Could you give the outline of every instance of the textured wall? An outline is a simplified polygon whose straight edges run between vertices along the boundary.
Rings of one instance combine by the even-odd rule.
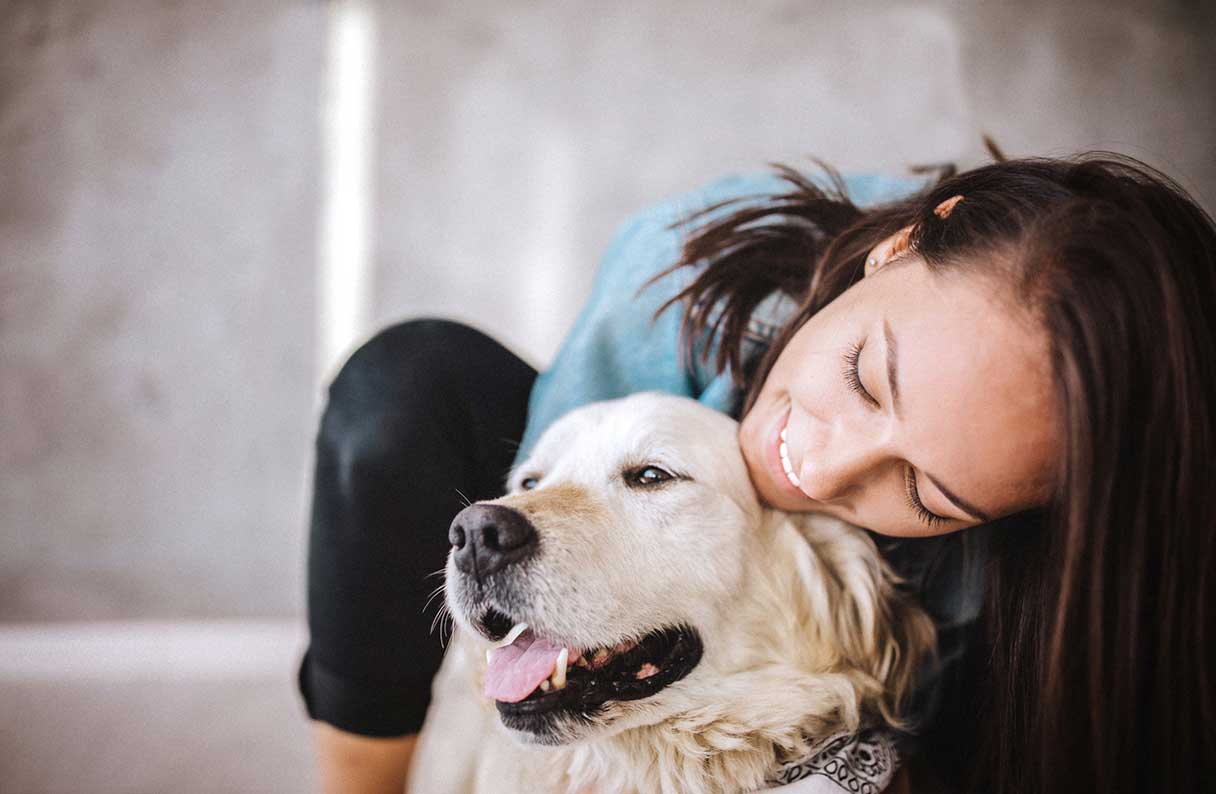
[[[60,2],[0,3],[0,619],[299,614],[308,471],[317,384],[315,338],[320,83],[324,66],[326,4],[309,2]],[[538,365],[549,358],[575,314],[611,230],[631,209],[723,173],[816,154],[843,168],[899,169],[910,163],[981,160],[980,132],[990,132],[1012,154],[1057,154],[1104,146],[1146,157],[1216,202],[1216,69],[1211,4],[1090,2],[867,4],[841,2],[535,3],[380,3],[377,15],[372,324],[420,314],[457,316],[493,332]]]
[[[312,335],[318,81],[324,16],[315,4],[275,5],[236,1],[223,3],[34,2],[3,5],[0,32],[0,438],[0,619],[226,614],[288,614],[299,609],[301,584],[301,529],[313,394]]]
[[[1148,159],[1204,193],[1209,207],[1216,206],[1216,158],[1211,155],[1216,118],[1216,58],[1210,45],[1216,31],[1211,4],[1106,2],[868,3],[758,0],[746,2],[596,4],[560,3],[414,3],[383,16],[378,201],[378,320],[438,311],[488,327],[534,361],[547,361],[589,286],[595,262],[617,222],[638,206],[733,170],[754,170],[773,160],[807,163],[816,155],[843,169],[902,169],[910,164],[945,161],[977,165],[984,157],[980,134],[987,131],[1012,155],[1062,155],[1089,148],[1112,148]]]

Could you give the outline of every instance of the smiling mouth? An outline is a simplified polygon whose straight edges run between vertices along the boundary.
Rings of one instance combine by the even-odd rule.
[[[790,458],[787,439],[788,425],[780,431],[779,455],[783,469],[788,481],[796,488],[800,487],[800,480],[795,472]]]
[[[789,429],[792,408],[788,401],[779,420],[780,424],[769,424],[766,453],[769,476],[774,486],[780,491],[795,497],[807,498],[807,494],[801,489],[801,480],[797,472],[788,441]]]
[[[591,717],[610,702],[649,698],[688,675],[700,661],[704,649],[698,631],[686,625],[669,626],[651,632],[639,639],[585,649],[571,648],[534,632],[524,624],[514,623],[502,613],[490,608],[477,623],[486,635],[501,637],[500,646],[487,654],[486,695],[494,699],[503,724],[512,729],[537,734],[551,733],[556,716]]]

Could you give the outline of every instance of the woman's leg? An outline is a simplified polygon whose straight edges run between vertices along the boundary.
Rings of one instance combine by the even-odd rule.
[[[422,723],[442,654],[438,631],[431,631],[440,596],[423,608],[442,581],[449,523],[466,502],[499,496],[523,431],[534,370],[494,340],[466,326],[442,320],[416,320],[387,328],[354,353],[333,382],[317,439],[308,569],[310,647],[302,663],[299,682],[310,716],[353,734],[386,737],[416,732]]]

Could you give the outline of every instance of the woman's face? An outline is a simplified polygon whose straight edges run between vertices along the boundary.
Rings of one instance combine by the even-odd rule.
[[[740,442],[749,471],[763,502],[788,511],[821,511],[890,536],[922,536],[943,534],[1044,503],[1050,493],[1052,464],[1058,452],[1046,334],[1022,311],[1009,308],[995,294],[997,282],[961,271],[933,274],[918,256],[906,250],[906,236],[894,235],[870,253],[875,269],[801,326],[777,360],[740,429]]]

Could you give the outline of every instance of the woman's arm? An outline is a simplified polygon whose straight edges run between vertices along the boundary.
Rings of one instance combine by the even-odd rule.
[[[367,737],[343,731],[323,722],[314,721],[313,734],[322,794],[402,794],[407,783],[409,766],[417,739],[417,734],[388,738]]]

